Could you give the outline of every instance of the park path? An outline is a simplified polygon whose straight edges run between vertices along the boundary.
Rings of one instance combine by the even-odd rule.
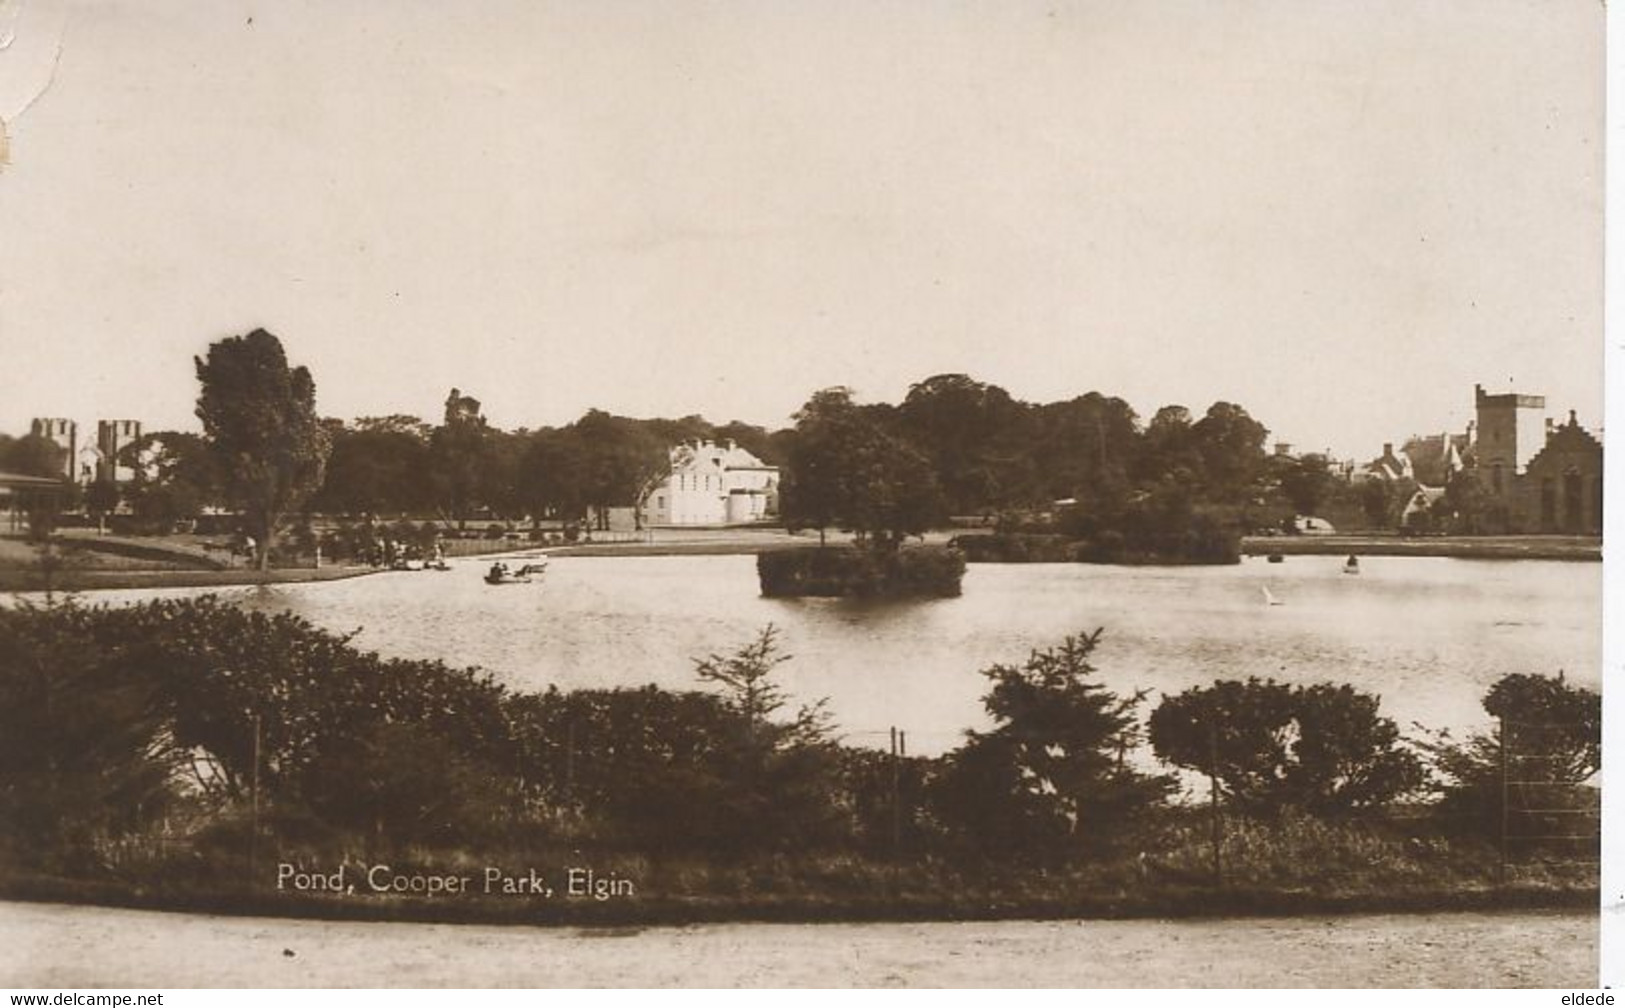
[[[96,987],[788,986],[1373,987],[1590,987],[1597,983],[1597,915],[1577,912],[1454,913],[1234,919],[785,925],[749,924],[603,929],[340,922],[180,914],[47,904],[0,903],[0,985],[41,989]]]

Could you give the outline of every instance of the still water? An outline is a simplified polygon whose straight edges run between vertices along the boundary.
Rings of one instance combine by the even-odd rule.
[[[1032,648],[1052,645],[1068,634],[1105,628],[1095,660],[1102,682],[1117,691],[1152,690],[1144,715],[1161,695],[1222,678],[1272,677],[1289,682],[1344,682],[1381,696],[1384,712],[1408,729],[1411,723],[1460,731],[1486,723],[1479,701],[1487,686],[1508,672],[1565,673],[1576,683],[1599,687],[1602,564],[1369,557],[1358,576],[1343,575],[1341,558],[1304,556],[1269,565],[1261,557],[1233,567],[1137,568],[1078,565],[971,565],[960,599],[880,604],[838,600],[772,600],[759,597],[753,556],[677,556],[673,557],[553,558],[544,579],[529,585],[486,586],[481,576],[490,560],[454,562],[451,572],[395,572],[342,581],[214,591],[255,610],[292,610],[336,633],[360,630],[355,642],[385,655],[481,666],[515,689],[633,686],[651,683],[670,689],[699,688],[692,659],[735,648],[772,623],[792,660],[781,667],[781,680],[798,703],[826,698],[834,724],[849,743],[884,746],[891,725],[907,731],[909,752],[929,755],[955,747],[966,728],[985,727],[980,669],[997,662],[1019,663]],[[199,589],[89,592],[89,601],[120,602],[205,591]],[[1267,605],[1265,588],[1282,604]]]

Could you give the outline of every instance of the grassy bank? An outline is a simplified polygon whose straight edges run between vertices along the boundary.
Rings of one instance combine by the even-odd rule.
[[[1145,849],[1086,864],[959,864],[929,856],[899,860],[848,853],[729,859],[572,850],[560,844],[474,853],[465,849],[413,849],[375,855],[262,852],[255,868],[239,850],[198,871],[155,860],[93,878],[0,873],[0,898],[203,912],[357,920],[617,926],[672,925],[737,921],[797,922],[1189,917],[1596,907],[1599,895],[1594,867],[1582,865],[1524,867],[1500,882],[1494,849],[1478,842],[1419,841],[1392,830],[1360,824],[1232,822],[1225,830],[1222,876],[1212,876],[1206,823],[1199,811],[1186,810]],[[466,878],[464,892],[424,897],[374,891],[367,881],[373,868],[379,881],[396,877]],[[297,892],[276,885],[282,859],[328,878],[341,869],[348,892]],[[589,891],[569,892],[571,867],[632,884],[631,890],[598,900]],[[488,866],[508,878],[541,877],[552,894],[484,892]]]

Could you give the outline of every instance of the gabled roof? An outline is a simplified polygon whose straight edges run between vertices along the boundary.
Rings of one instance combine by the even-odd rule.
[[[1420,483],[1442,485],[1448,481],[1450,475],[1464,468],[1464,459],[1469,447],[1469,440],[1466,435],[1441,434],[1427,437],[1413,437],[1405,443],[1402,451],[1411,463],[1414,478]]]
[[[694,443],[684,443],[673,448],[670,453],[671,463],[674,471],[690,469],[704,464],[712,469],[776,471],[777,467],[766,464],[747,450],[734,444],[718,445],[709,441]]]
[[[1553,458],[1559,455],[1573,454],[1596,453],[1600,456],[1602,449],[1601,442],[1577,423],[1575,415],[1571,410],[1568,422],[1558,426],[1550,432],[1544,446],[1530,459],[1527,469],[1537,468],[1550,453]]]

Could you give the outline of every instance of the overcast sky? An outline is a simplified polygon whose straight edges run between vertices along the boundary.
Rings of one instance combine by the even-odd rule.
[[[1457,429],[1471,416],[1473,384],[1538,393],[1595,427],[1602,415],[1602,149],[1604,8],[1594,0],[1566,2],[879,2],[259,3],[0,0],[0,105],[11,161],[0,173],[0,432],[23,433],[32,416],[140,418],[150,428],[195,427],[192,358],[216,339],[265,326],[315,375],[321,412],[339,417],[404,412],[436,419],[451,385],[475,395],[505,428],[566,423],[591,406],[633,416],[691,414],[780,426],[814,388],[850,384],[864,400],[899,400],[914,380],[960,370],[1035,402],[1097,391],[1123,396],[1147,419],[1160,405],[1239,401],[1284,441],[1366,457],[1410,433]]]

